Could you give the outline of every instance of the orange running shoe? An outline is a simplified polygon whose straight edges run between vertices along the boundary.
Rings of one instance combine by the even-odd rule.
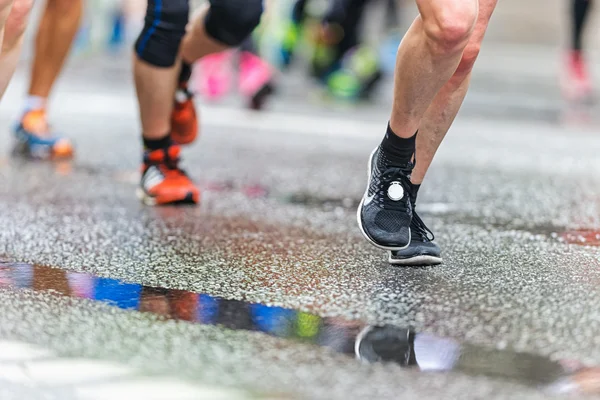
[[[141,185],[138,189],[138,197],[147,205],[190,204],[198,204],[200,197],[200,192],[198,188],[178,165],[180,160],[180,147],[176,145],[172,145],[165,149],[150,151],[146,151],[144,155],[144,163],[142,169]]]
[[[198,119],[193,100],[193,94],[187,89],[187,82],[180,85],[176,93],[174,107],[171,118],[171,138],[176,144],[183,145],[190,144],[196,140],[199,128]]]
[[[44,109],[30,110],[24,114],[21,120],[14,129],[15,141],[14,153],[20,155],[32,158],[48,160],[67,159],[72,158],[74,154],[74,148],[70,140],[56,135],[51,130],[46,118],[46,113]]]

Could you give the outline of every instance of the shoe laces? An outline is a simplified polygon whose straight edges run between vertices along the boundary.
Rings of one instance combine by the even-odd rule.
[[[166,175],[187,175],[185,171],[179,167],[179,163],[181,159],[179,155],[179,149],[174,146],[169,147],[164,149],[155,150],[151,152],[147,152],[144,157],[144,163],[148,166],[154,165],[160,168],[162,172]],[[159,158],[152,156],[158,152],[162,153]],[[176,155],[171,154],[171,149],[177,149],[172,152]]]
[[[407,207],[410,207],[410,201],[408,201],[410,190],[410,174],[414,165],[410,162],[402,167],[389,167],[384,170],[378,183],[379,199],[383,208],[394,210],[406,210]],[[400,182],[404,191],[404,196],[400,201],[395,201],[389,198],[387,192],[390,186],[394,182]]]
[[[425,242],[431,242],[436,238],[432,231],[428,228],[414,209],[413,210],[413,214],[411,224],[411,235],[416,236],[420,241]]]

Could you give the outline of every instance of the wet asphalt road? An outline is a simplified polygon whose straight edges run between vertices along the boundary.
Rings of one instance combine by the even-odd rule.
[[[55,99],[52,123],[77,139],[78,158],[67,164],[26,163],[9,157],[10,141],[0,142],[0,272],[0,339],[27,343],[65,361],[74,357],[114,363],[141,377],[166,377],[223,391],[225,398],[545,398],[546,394],[525,372],[574,362],[592,366],[600,364],[600,297],[597,287],[600,271],[600,184],[599,136],[593,129],[565,128],[538,120],[489,119],[461,118],[445,142],[421,192],[418,208],[444,250],[444,265],[433,268],[393,268],[386,264],[384,254],[365,242],[356,226],[355,208],[365,187],[367,155],[380,140],[387,119],[384,106],[334,111],[314,103],[300,106],[285,97],[269,111],[259,115],[240,110],[234,103],[204,106],[202,140],[185,151],[185,167],[204,189],[201,207],[147,208],[134,197],[139,159],[138,129],[131,89],[126,79],[94,78],[84,90],[77,78],[65,80]],[[479,350],[451,372],[425,374],[390,363],[358,363],[351,348],[364,326],[386,324]],[[159,298],[173,299],[172,290],[221,302],[238,301],[234,311],[221,307],[224,319],[210,322],[173,311],[163,304],[123,306],[80,294],[65,273],[40,266],[143,285]],[[266,334],[267,328],[240,326],[239,302],[243,307],[268,306],[318,319],[311,326],[336,326],[349,343],[340,347],[298,328],[295,334]],[[29,380],[12,379],[9,373],[0,373],[1,398],[84,398],[79,380],[61,382],[29,375]],[[17,109],[22,79],[17,80],[3,105],[2,126],[6,133]],[[448,345],[426,346],[438,365],[446,365]],[[24,267],[31,276],[25,284],[14,276]],[[100,380],[101,387],[126,378]],[[0,362],[0,371],[14,364]]]

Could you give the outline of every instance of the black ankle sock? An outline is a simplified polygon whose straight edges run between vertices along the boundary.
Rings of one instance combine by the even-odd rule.
[[[181,66],[180,74],[178,80],[179,84],[189,81],[192,72],[191,65],[187,63],[184,61],[182,61]]]
[[[416,145],[416,134],[409,138],[402,138],[396,135],[388,124],[386,134],[380,146],[382,152],[386,163],[389,166],[403,166],[412,161],[415,153]]]
[[[171,139],[170,134],[166,134],[163,138],[159,139],[149,139],[143,138],[144,149],[150,151],[168,148],[172,143]]]

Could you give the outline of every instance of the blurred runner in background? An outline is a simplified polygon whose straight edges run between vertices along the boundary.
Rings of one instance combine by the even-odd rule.
[[[218,100],[230,92],[233,82],[237,77],[238,91],[245,99],[248,107],[255,110],[261,110],[274,90],[274,68],[260,56],[254,37],[250,35],[242,44],[237,52],[228,50],[203,57],[195,64],[194,83],[194,88],[205,98],[212,101]]]
[[[593,91],[592,81],[588,71],[584,49],[583,38],[590,11],[592,8],[593,0],[571,0],[570,15],[571,32],[569,44],[569,49],[566,55],[565,64],[565,68],[562,85],[564,94],[568,99],[575,100],[589,99]]]
[[[29,14],[34,0],[0,0],[0,42],[1,46],[0,57],[0,98],[2,97],[16,68],[19,58],[23,41],[23,37],[27,24]]]
[[[259,24],[263,10],[263,0],[209,0],[207,5],[188,24],[190,8],[189,0],[148,0],[144,27],[135,45],[134,74],[142,128],[142,137],[144,146],[142,172],[138,195],[143,202],[149,205],[199,203],[200,191],[180,166],[180,146],[194,142],[198,134],[198,120],[189,86],[193,63],[205,56],[238,47],[248,38]]]
[[[14,131],[17,144],[16,148],[17,152],[30,157],[46,159],[53,158],[69,158],[73,156],[73,146],[70,141],[53,131],[47,121],[47,106],[48,98],[56,80],[61,71],[79,27],[83,9],[83,0],[47,0],[38,27],[35,43],[34,55],[28,92],[22,112]]]
[[[239,92],[247,99],[249,108],[256,110],[260,110],[263,106],[274,90],[274,68],[265,60],[261,56],[253,35],[252,35],[243,42],[238,55],[238,84]]]
[[[339,99],[368,99],[382,76],[377,51],[364,40],[363,24],[367,7],[380,3],[372,0],[330,0],[328,8],[320,18],[319,27],[317,33],[306,32],[305,28],[313,17],[309,11],[311,2],[307,0],[297,0],[292,8],[291,17],[285,33],[281,49],[281,57],[283,68],[287,67],[292,63],[299,44],[307,34],[312,42],[313,48],[311,59],[311,74],[326,87],[330,94]],[[396,0],[385,0],[386,5],[385,28],[397,25],[398,18]]]

